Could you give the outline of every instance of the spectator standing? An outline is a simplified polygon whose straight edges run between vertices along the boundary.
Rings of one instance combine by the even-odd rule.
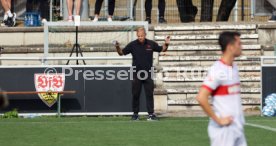
[[[115,7],[115,0],[108,0],[108,11],[109,15],[107,19],[109,21],[107,22],[112,22],[112,18],[114,13]],[[104,0],[96,0],[95,7],[95,16],[93,22],[97,22],[99,18],[100,13],[103,1]]]
[[[40,12],[41,16],[42,22],[47,22],[45,21],[49,20],[49,16],[50,10],[49,0],[27,0],[26,7],[26,12],[31,12],[36,11]],[[37,10],[35,9],[34,11],[34,6],[38,7],[37,8]]]
[[[217,17],[217,21],[228,21],[232,10],[234,7],[237,1],[238,0],[222,0],[221,3]]]
[[[235,5],[237,0],[222,0],[220,6],[219,11],[217,17],[217,21],[228,21],[230,16],[231,12]],[[214,0],[201,0],[202,9],[201,13],[201,17],[200,21],[203,22],[211,22],[212,20],[213,10]]]
[[[165,0],[158,0],[159,17],[159,21],[157,22],[162,23],[167,23],[167,22],[164,17],[165,13],[165,10],[166,4]],[[149,24],[151,24],[151,18],[152,4],[152,0],[146,0],[145,3],[146,19],[145,21],[148,21]]]
[[[214,0],[201,0],[201,6],[202,8],[201,13],[201,17],[200,21],[203,22],[210,22],[212,21],[213,11]]]
[[[68,14],[68,21],[71,22],[74,20],[73,17],[73,8],[74,0],[67,0],[67,4]],[[81,17],[80,16],[80,12],[82,1],[83,0],[76,0],[77,2],[76,7],[76,11],[75,16]]]
[[[12,27],[14,27],[16,24],[16,13],[12,13],[11,10],[11,0],[1,0],[1,3],[3,8],[5,12],[3,21],[1,22],[1,26]]]
[[[183,23],[190,22],[194,22],[195,20],[196,15],[198,11],[197,7],[193,5],[193,1],[191,0],[176,0],[180,16],[181,23],[182,21]]]

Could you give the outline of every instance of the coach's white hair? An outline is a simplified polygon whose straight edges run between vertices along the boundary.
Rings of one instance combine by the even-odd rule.
[[[141,31],[143,31],[146,35],[146,31],[144,27],[138,27],[136,30],[137,33]]]

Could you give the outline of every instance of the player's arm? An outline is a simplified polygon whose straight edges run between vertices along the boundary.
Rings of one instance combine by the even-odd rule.
[[[170,36],[167,36],[165,40],[165,42],[162,47],[163,47],[162,52],[166,52],[168,49],[170,42]]]
[[[196,98],[200,105],[208,116],[211,118],[217,123],[222,126],[227,126],[231,124],[232,122],[232,117],[217,117],[212,108],[210,104],[209,103],[208,97],[209,98],[211,94],[210,90],[206,89],[208,88],[203,87],[202,86],[199,92],[199,93]]]

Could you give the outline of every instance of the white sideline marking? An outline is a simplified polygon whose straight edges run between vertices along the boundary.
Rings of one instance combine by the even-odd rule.
[[[246,123],[245,125],[249,126],[263,129],[271,131],[276,132],[276,128],[273,128],[268,126],[258,125],[259,124]]]

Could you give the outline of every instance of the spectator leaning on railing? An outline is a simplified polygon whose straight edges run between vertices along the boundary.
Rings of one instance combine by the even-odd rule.
[[[115,0],[108,0],[108,11],[109,15],[107,19],[109,21],[107,22],[112,22],[112,17],[114,13],[115,5]],[[103,1],[104,0],[96,0],[95,7],[95,16],[93,22],[97,22],[99,18],[99,16],[101,9]]]
[[[158,1],[159,17],[159,21],[157,22],[162,23],[166,23],[168,22],[164,19],[165,11],[166,4],[165,0],[160,0]],[[150,25],[151,23],[151,18],[152,4],[152,0],[146,0],[145,2],[146,18],[146,22],[147,20]]]
[[[267,0],[272,6],[274,10],[272,13],[272,16],[270,20],[268,21],[271,22],[276,22],[276,0]]]
[[[16,13],[12,13],[11,10],[11,0],[1,0],[1,3],[3,8],[5,12],[3,21],[1,22],[1,26],[3,26],[12,27],[16,25]]]
[[[73,6],[74,0],[67,0],[68,15],[68,21],[71,22],[73,21]],[[80,17],[80,12],[82,1],[83,0],[77,0],[76,11],[75,18],[76,16]]]

